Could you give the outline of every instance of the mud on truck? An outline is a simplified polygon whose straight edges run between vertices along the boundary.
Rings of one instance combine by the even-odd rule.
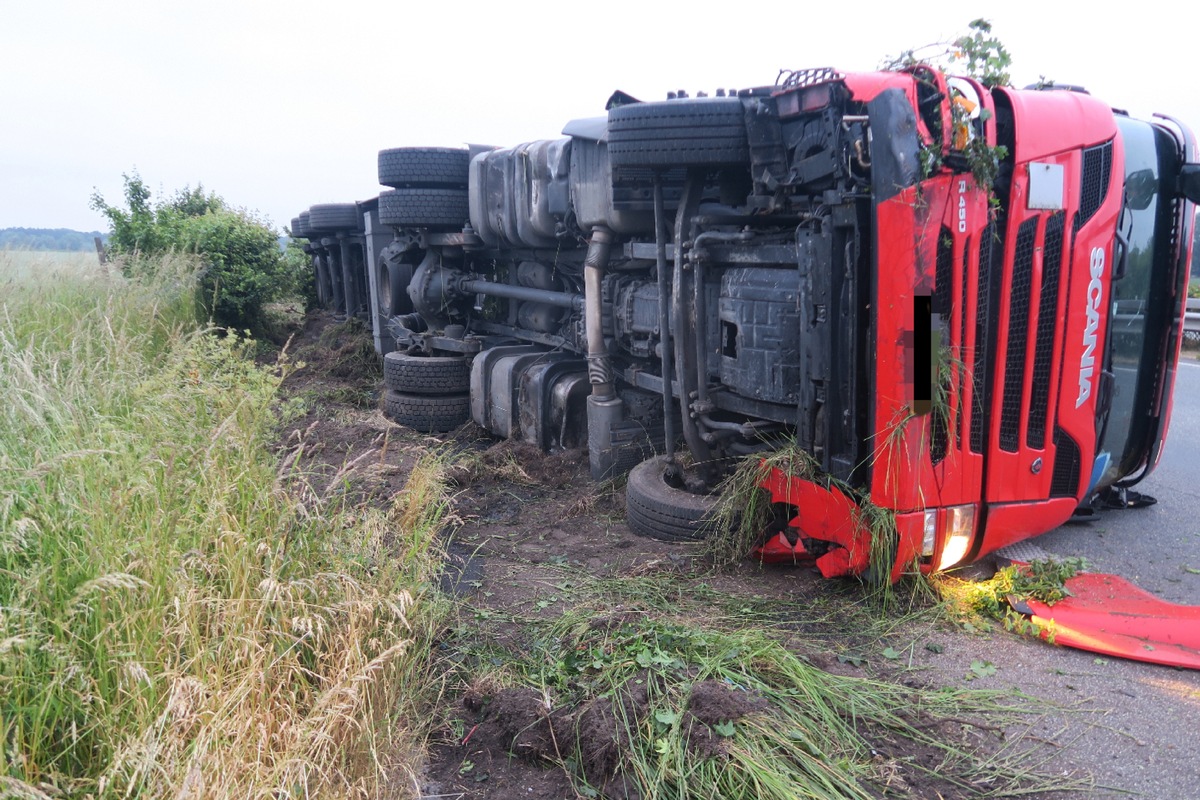
[[[893,576],[906,568],[945,569],[1055,528],[1100,496],[1124,502],[1162,454],[1181,339],[1194,209],[1200,190],[1195,140],[1185,126],[1169,118],[1138,121],[1081,91],[992,88],[918,65],[901,71],[848,74],[825,68],[784,73],[775,86],[642,103],[617,91],[603,116],[567,123],[562,136],[506,148],[397,148],[379,153],[379,179],[389,189],[369,203],[315,206],[292,223],[310,242],[321,300],[347,313],[370,314],[385,361],[387,411],[393,419],[425,431],[449,430],[470,418],[499,437],[517,437],[546,449],[587,447],[594,479],[628,472],[628,523],[638,533],[671,540],[700,537],[722,474],[733,459],[767,452],[785,442],[807,454],[814,469],[802,476],[771,469],[762,484],[787,513],[758,550],[763,559],[788,560],[809,553],[826,576],[867,571],[872,534],[861,513],[864,500],[894,518]]]

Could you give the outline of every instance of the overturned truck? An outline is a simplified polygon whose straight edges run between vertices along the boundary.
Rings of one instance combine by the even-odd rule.
[[[519,437],[546,449],[586,446],[595,479],[628,472],[629,524],[644,535],[686,539],[701,535],[712,492],[729,461],[790,443],[811,457],[811,474],[767,476],[773,501],[793,508],[761,553],[776,559],[811,552],[826,575],[867,570],[870,536],[859,514],[864,498],[895,518],[895,567],[946,568],[1054,528],[1099,494],[1120,496],[1154,467],[1166,435],[1182,328],[1198,178],[1193,134],[1171,118],[1137,121],[1080,91],[994,89],[919,65],[904,71],[854,74],[822,69],[787,73],[773,86],[647,103],[614,93],[604,117],[572,121],[558,138],[497,149],[400,148],[379,153],[379,181],[389,188],[312,251],[324,298],[347,313],[371,313],[385,358],[387,409],[394,419],[424,430],[448,430],[469,418],[500,437]],[[330,287],[333,272],[344,275],[344,290]],[[326,224],[330,206],[310,210]]]

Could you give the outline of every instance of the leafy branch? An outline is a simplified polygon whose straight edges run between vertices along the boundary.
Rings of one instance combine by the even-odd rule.
[[[897,70],[910,68],[922,64],[929,65],[944,72],[952,72],[975,78],[988,87],[1011,85],[1009,69],[1012,62],[1011,55],[1004,45],[992,32],[992,25],[988,20],[980,18],[969,23],[967,33],[952,40],[935,42],[903,51],[897,56],[888,57],[880,66],[883,70]]]

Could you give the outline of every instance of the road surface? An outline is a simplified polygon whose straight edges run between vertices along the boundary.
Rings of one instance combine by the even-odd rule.
[[[1200,605],[1200,574],[1187,571],[1200,569],[1200,362],[1185,359],[1178,370],[1173,414],[1164,454],[1158,468],[1135,489],[1158,498],[1158,504],[1147,508],[1109,512],[1092,522],[1068,525],[1034,540],[1038,546],[1057,555],[1085,557],[1095,571],[1117,574],[1171,602]]]

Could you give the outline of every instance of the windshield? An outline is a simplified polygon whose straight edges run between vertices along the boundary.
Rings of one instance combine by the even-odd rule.
[[[1172,300],[1174,199],[1163,177],[1175,176],[1179,168],[1176,144],[1166,132],[1147,123],[1118,116],[1117,120],[1125,150],[1124,202],[1118,227],[1128,246],[1124,274],[1114,282],[1108,370],[1114,375],[1111,406],[1102,428],[1097,452],[1099,458],[1109,457],[1108,465],[1096,489],[1103,489],[1139,470],[1146,462],[1155,428],[1153,417],[1165,337],[1170,334],[1173,306]]]

